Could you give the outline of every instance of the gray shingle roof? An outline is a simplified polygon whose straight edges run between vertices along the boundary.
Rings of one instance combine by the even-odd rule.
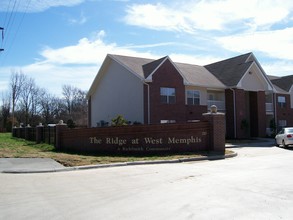
[[[207,70],[208,70],[218,79],[227,86],[236,86],[250,66],[253,61],[248,61],[248,59],[251,55],[253,53],[248,53],[242,55],[231,58],[221,61],[204,66]]]
[[[288,92],[289,92],[289,91],[293,84],[293,75],[289,75],[291,76],[286,76],[276,79],[271,80],[272,83],[282,89]]]
[[[195,86],[199,86],[215,88],[226,88],[226,86],[222,83],[212,74],[205,68],[202,66],[194,65],[190,64],[176,63],[175,64],[187,81],[187,83],[188,83]]]
[[[143,70],[145,78],[147,78],[161,63],[165,60],[167,56],[160,59],[156,60],[155,60],[149,63],[143,65]]]
[[[187,81],[188,84],[198,86],[210,87],[221,88],[225,88],[225,85],[222,83],[212,74],[205,68],[202,66],[194,65],[190,64],[178,63],[175,62],[174,64]],[[118,55],[110,55],[116,60],[137,74],[145,79],[167,58],[165,57],[161,58],[157,60],[149,59],[134,57],[130,57]]]
[[[150,63],[154,61],[153,59],[143,58],[126,56],[118,55],[109,55],[119,62],[128,68],[132,71],[137,74],[142,78],[146,78],[145,77],[143,69],[143,65]]]

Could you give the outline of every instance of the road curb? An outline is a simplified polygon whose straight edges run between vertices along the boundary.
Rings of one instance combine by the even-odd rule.
[[[236,157],[238,154],[235,152],[232,153],[224,155],[204,156],[197,157],[191,158],[187,158],[168,160],[160,160],[146,161],[142,161],[126,162],[122,163],[102,164],[92,165],[82,166],[68,167],[51,169],[33,170],[20,170],[22,169],[14,170],[6,170],[2,171],[2,173],[13,174],[25,174],[44,173],[63,172],[81,170],[98,169],[103,168],[120,167],[125,166],[146,165],[164,164],[177,163],[208,160],[216,160],[229,158]]]

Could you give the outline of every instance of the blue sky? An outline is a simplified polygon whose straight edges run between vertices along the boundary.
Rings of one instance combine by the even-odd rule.
[[[49,92],[57,95],[61,94],[62,85],[67,84],[73,85],[84,90],[88,90],[107,53],[153,58],[158,58],[169,55],[173,61],[203,65],[249,52],[253,52],[267,74],[281,76],[293,74],[293,0],[250,0],[247,4],[239,0],[184,0],[180,1],[172,0],[151,1],[141,0],[42,0],[0,0],[0,27],[4,28],[4,40],[0,40],[0,48],[5,48],[0,54],[0,93],[5,92],[8,88],[11,72],[16,71],[21,72],[35,79],[36,83],[42,88],[46,88]]]

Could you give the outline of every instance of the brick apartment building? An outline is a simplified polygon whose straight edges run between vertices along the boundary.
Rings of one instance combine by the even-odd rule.
[[[202,119],[202,114],[208,111],[212,105],[217,105],[218,111],[226,113],[226,136],[231,138],[263,137],[269,133],[272,124],[276,123],[278,127],[293,126],[293,76],[279,78],[267,76],[253,53],[248,53],[204,66],[179,63],[174,62],[167,56],[157,60],[116,55],[107,55],[88,92],[89,108],[89,127],[95,127],[110,123],[113,118],[120,114],[132,122],[138,122],[146,124],[195,122]]]

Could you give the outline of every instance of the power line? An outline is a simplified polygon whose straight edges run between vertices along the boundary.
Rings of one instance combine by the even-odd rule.
[[[12,47],[20,29],[23,22],[24,18],[28,11],[29,7],[31,3],[31,0],[27,0],[26,3],[26,7],[24,12],[20,18],[20,21],[16,23],[19,25],[15,24],[16,16],[16,12],[17,12],[20,5],[20,1],[14,0],[13,6],[11,10],[10,12],[10,8],[10,7],[13,0],[10,0],[6,15],[5,20],[5,22],[7,26],[5,29],[6,31],[4,45],[3,47],[6,48],[5,57],[2,57],[2,64],[8,55]],[[12,33],[11,31],[13,25],[15,30]],[[8,21],[7,21],[7,17],[9,17],[8,19]],[[1,65],[1,61],[0,59],[0,63]],[[12,35],[11,37],[9,36]],[[7,40],[10,39],[9,41]],[[8,15],[9,12],[9,16]]]
[[[5,27],[6,26],[6,22],[7,20],[8,14],[12,0],[9,0],[9,5],[8,3],[7,9],[5,15],[3,26]]]
[[[3,44],[4,36],[4,28],[2,27],[0,27],[0,31],[2,32],[2,42]],[[0,48],[0,52],[4,51],[4,49],[2,48]]]

